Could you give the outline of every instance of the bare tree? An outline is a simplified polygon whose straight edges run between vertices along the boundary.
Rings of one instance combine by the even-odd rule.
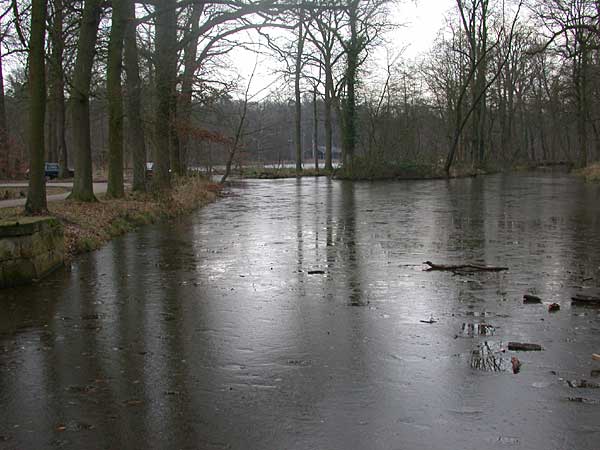
[[[126,1],[120,0],[112,0],[112,19],[109,46],[107,76],[107,88],[109,107],[109,166],[107,196],[113,198],[122,198],[124,194],[123,165],[123,116],[122,85],[121,81],[122,75],[124,38],[126,30],[128,14],[128,6]]]
[[[63,0],[53,0],[51,22],[49,34],[50,50],[48,73],[49,91],[49,128],[50,132],[49,141],[49,153],[60,163],[60,177],[65,178],[69,177],[68,162],[68,154],[66,142],[66,113],[64,60],[65,48],[65,33],[64,29],[65,7]]]
[[[232,164],[240,145],[246,123],[248,111],[248,103],[250,99],[249,93],[258,63],[257,61],[250,76],[244,93],[244,97],[241,103],[241,109],[237,126],[228,154],[225,171],[221,179],[221,183],[224,183],[230,175]]]
[[[126,78],[126,87],[127,93],[126,104],[127,118],[129,126],[128,133],[128,142],[132,152],[133,174],[132,190],[143,192],[146,190],[146,151],[144,127],[142,119],[142,107],[141,96],[142,82],[140,76],[140,71],[138,58],[137,35],[137,26],[135,15],[135,5],[133,0],[122,0],[126,3],[127,11],[127,25],[124,38],[124,54]]]
[[[45,0],[32,0],[31,29],[29,43],[29,86],[30,98],[29,110],[30,140],[29,144],[30,164],[30,173],[29,186],[25,210],[28,215],[40,214],[46,212],[46,193],[44,169],[44,130],[46,98],[45,63],[45,44],[46,10],[47,6]]]
[[[11,11],[11,4],[7,5],[2,5],[3,9],[0,13],[0,98],[0,177],[5,177],[9,171],[9,154],[10,150],[9,145],[7,120],[5,100],[4,69],[3,64],[2,45],[6,40],[8,33],[8,26],[3,23]]]
[[[87,202],[96,201],[93,189],[89,108],[90,87],[95,53],[95,48],[102,7],[102,0],[85,0],[81,21],[76,61],[73,73],[70,103],[71,115],[71,121],[73,132],[73,141],[75,169],[73,188],[70,199]]]

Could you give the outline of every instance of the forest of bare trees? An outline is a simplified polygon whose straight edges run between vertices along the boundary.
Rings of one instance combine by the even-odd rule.
[[[299,174],[308,165],[331,171],[335,161],[348,173],[374,173],[408,165],[423,165],[451,174],[455,167],[502,169],[532,163],[565,162],[581,167],[600,158],[600,2],[589,0],[457,0],[429,51],[416,58],[405,58],[401,50],[411,42],[394,42],[394,30],[401,25],[390,20],[398,3],[386,0],[281,1],[107,0],[1,0],[0,9],[0,178],[21,177],[30,169],[29,211],[45,209],[43,162],[60,162],[63,177],[74,168],[73,200],[95,201],[91,182],[97,172],[108,176],[108,197],[123,197],[125,177],[131,177],[132,190],[169,189],[171,178],[192,169],[249,164],[294,164]],[[241,79],[229,55],[242,47],[255,52],[278,73],[277,82],[263,87],[260,80]],[[155,163],[150,187],[144,170],[148,161]],[[256,38],[252,46],[246,42],[250,34]]]

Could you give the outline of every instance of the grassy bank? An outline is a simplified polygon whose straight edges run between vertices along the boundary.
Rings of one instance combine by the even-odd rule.
[[[583,169],[578,170],[576,174],[584,178],[588,182],[600,182],[600,163],[595,163],[590,165]]]
[[[69,258],[79,253],[95,250],[113,238],[146,224],[183,215],[216,199],[220,186],[198,177],[176,179],[172,191],[163,198],[158,199],[149,194],[137,194],[127,193],[126,198],[118,200],[106,200],[101,197],[97,203],[84,203],[69,201],[50,202],[48,205],[49,213],[60,220],[65,229],[65,246]],[[23,217],[23,208],[0,208],[0,220],[8,220]]]
[[[302,171],[300,176],[305,177],[332,176],[337,179],[358,181],[365,180],[412,180],[435,179],[445,179],[446,175],[442,167],[423,163],[410,163],[374,162],[358,157],[355,162],[354,168],[351,174],[343,168],[336,168],[333,172],[323,169],[306,168]],[[249,179],[272,179],[293,178],[298,177],[295,168],[271,168],[249,167],[236,175]],[[451,170],[451,177],[467,177],[491,173],[495,171],[475,169],[469,166],[462,166],[458,165]]]
[[[365,160],[361,158],[355,158],[354,167],[351,173],[343,167],[335,172],[335,178],[339,179],[354,180],[412,180],[445,179],[446,175],[441,165],[436,165],[423,163],[407,162],[381,162]],[[456,165],[451,170],[450,177],[454,178],[475,176],[489,173],[487,170],[475,169],[470,166],[464,166]]]
[[[295,168],[270,168],[250,167],[245,169],[239,174],[242,178],[253,179],[272,179],[295,178],[297,175]],[[301,177],[310,177],[327,176],[332,175],[330,171],[324,169],[304,168],[301,173]]]

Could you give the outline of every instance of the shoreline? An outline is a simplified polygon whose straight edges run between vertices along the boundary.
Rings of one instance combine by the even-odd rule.
[[[171,220],[189,213],[218,199],[221,186],[204,178],[196,177],[188,177],[174,180],[172,189],[166,198],[157,199],[151,193],[137,193],[127,192],[124,199],[105,199],[103,194],[98,196],[98,203],[85,203],[63,200],[48,203],[48,215],[59,220],[63,227],[65,243],[65,263],[69,262],[77,255],[97,250],[113,239],[142,226],[165,220]],[[25,217],[23,207],[9,207],[0,209],[0,221],[8,221]]]

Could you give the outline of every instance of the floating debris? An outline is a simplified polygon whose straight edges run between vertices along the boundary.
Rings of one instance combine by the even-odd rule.
[[[291,359],[287,361],[288,366],[289,365],[296,366],[308,366],[312,365],[312,361],[310,360],[303,360],[299,359],[293,360],[295,359]]]
[[[325,271],[323,270],[310,270],[312,271],[308,271],[308,275],[324,275],[325,273]]]
[[[553,303],[549,305],[548,310],[550,312],[556,312],[560,310],[560,305],[557,303]]]
[[[515,351],[541,351],[542,349],[541,345],[537,344],[525,343],[513,342],[509,342],[508,345],[508,350]]]
[[[591,295],[582,293],[576,293],[572,298],[572,303],[582,305],[596,305],[600,306],[600,293],[595,293]]]
[[[568,397],[567,400],[573,402],[577,403],[592,404],[597,404],[600,402],[599,401],[582,397]]]
[[[523,303],[526,304],[540,304],[542,303],[542,299],[540,297],[530,294],[525,294],[523,297]]]
[[[572,388],[591,389],[596,389],[600,388],[600,384],[594,382],[590,382],[586,380],[583,379],[578,381],[576,380],[567,380],[567,384]]]
[[[427,320],[420,320],[421,323],[432,324],[437,323],[437,320],[434,319],[433,316],[429,316],[431,317]]]
[[[71,385],[66,388],[67,392],[78,393],[87,394],[92,393],[96,391],[96,386],[90,385],[83,386],[75,385]]]
[[[80,318],[85,321],[92,320],[97,320],[100,318],[99,314],[91,314],[87,315],[84,315]]]
[[[518,358],[513,356],[512,358],[511,356],[511,362],[513,373],[516,374],[520,372],[521,366],[522,365]]]
[[[445,265],[439,264],[435,264],[430,261],[426,261],[422,264],[429,266],[426,271],[467,271],[471,272],[488,271],[495,272],[504,271],[508,271],[509,267],[487,266],[476,264]]]
[[[56,426],[56,431],[60,432],[69,431],[80,431],[91,430],[95,428],[93,425],[83,422],[76,421],[72,421],[65,424],[61,423]]]

